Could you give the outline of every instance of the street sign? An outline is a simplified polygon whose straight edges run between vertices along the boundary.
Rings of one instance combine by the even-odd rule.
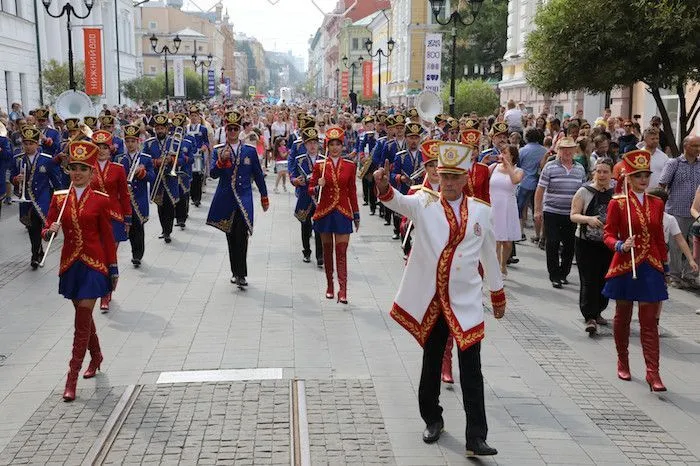
[[[208,71],[208,93],[209,97],[213,97],[215,94],[215,77],[214,70],[210,69]]]
[[[254,86],[249,86],[248,95],[251,96],[251,97],[256,95],[256,87]]]

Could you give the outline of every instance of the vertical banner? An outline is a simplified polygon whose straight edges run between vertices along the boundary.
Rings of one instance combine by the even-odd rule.
[[[225,79],[225,90],[226,98],[230,98],[231,96],[231,79],[227,77]]]
[[[182,58],[173,58],[174,80],[174,97],[185,97],[185,87],[184,66],[184,62]]]
[[[424,90],[427,90],[439,93],[441,88],[441,72],[442,38],[442,34],[438,33],[427,33],[425,40],[425,58],[424,81]]]
[[[349,97],[349,72],[344,70],[341,74],[341,96],[345,98]]]
[[[103,95],[103,74],[102,51],[102,30],[98,28],[83,28],[84,38],[84,47],[85,79],[85,92],[89,95]]]
[[[209,69],[208,72],[208,93],[209,97],[213,97],[215,94],[215,73],[213,69]]]
[[[371,99],[373,94],[373,60],[365,60],[362,65],[363,77],[363,97],[367,99]]]

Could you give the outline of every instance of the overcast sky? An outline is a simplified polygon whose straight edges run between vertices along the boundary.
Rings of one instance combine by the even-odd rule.
[[[260,40],[266,50],[286,52],[291,49],[295,55],[300,55],[306,58],[308,54],[308,40],[316,31],[321,24],[323,16],[311,0],[222,0],[225,9],[227,9],[234,27],[234,31],[244,33]],[[186,0],[185,5],[186,10],[196,9],[190,4],[194,3],[204,10],[211,8],[218,0]],[[314,0],[317,5],[326,12],[331,11],[336,4],[336,0]]]

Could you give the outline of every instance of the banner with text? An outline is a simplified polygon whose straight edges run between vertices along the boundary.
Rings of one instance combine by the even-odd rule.
[[[441,66],[442,44],[442,34],[438,33],[427,33],[425,40],[425,58],[424,81],[424,90],[432,91],[440,94],[441,86]]]
[[[174,97],[185,97],[185,82],[184,63],[183,58],[173,58],[174,78]]]
[[[103,95],[103,71],[102,48],[102,30],[99,28],[83,28],[84,38],[84,55],[85,73],[85,93],[89,95]]]
[[[341,81],[341,96],[345,98],[349,97],[349,73],[348,71],[344,71],[342,72]]]
[[[363,75],[363,97],[366,99],[371,99],[373,94],[373,64],[372,60],[365,60],[362,65]]]
[[[215,73],[213,69],[209,69],[208,72],[208,93],[209,97],[213,97],[215,94]]]

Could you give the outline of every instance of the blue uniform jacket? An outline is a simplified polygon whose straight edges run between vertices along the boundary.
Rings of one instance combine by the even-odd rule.
[[[376,143],[372,152],[373,164],[378,167],[383,166],[384,160],[384,149],[387,143],[387,136],[383,136],[378,138]]]
[[[122,154],[120,158],[117,162],[123,165],[127,175],[127,181],[133,163],[143,165],[146,171],[146,176],[142,179],[138,179],[135,175],[132,182],[127,184],[132,206],[132,223],[139,222],[144,225],[149,219],[149,206],[150,202],[149,198],[148,183],[152,185],[155,179],[155,173],[151,156],[144,153],[130,155],[128,154]]]
[[[315,163],[307,153],[297,156],[295,161],[293,170],[289,170],[292,178],[297,178],[301,176],[306,180],[306,184],[302,186],[297,186],[295,193],[297,197],[297,202],[295,208],[294,215],[300,222],[304,222],[312,216],[315,210],[315,202],[308,193],[308,184],[312,174],[314,163]],[[317,155],[316,160],[320,160],[323,156]]]
[[[54,156],[60,152],[61,148],[61,140],[62,142],[61,134],[57,130],[53,128],[48,127],[41,130],[42,133],[45,138],[51,138],[53,143],[49,145],[45,143],[41,145],[40,151],[49,155]]]
[[[414,172],[420,168],[422,160],[420,149],[416,149],[414,158],[409,151],[402,151],[398,153],[394,159],[391,171],[391,180],[393,184],[402,194],[406,195],[414,181],[409,178]],[[408,183],[399,182],[396,178],[402,175],[409,177]]]
[[[156,189],[154,200],[158,206],[162,204],[163,195],[164,189],[173,204],[178,202],[180,195],[178,182],[179,176],[168,176],[172,168],[168,163],[164,169],[164,180],[160,182]],[[155,137],[148,139],[144,142],[143,152],[151,156],[154,161],[160,158],[163,153],[168,153],[173,140],[168,136],[162,142]],[[183,152],[181,149],[177,161],[177,165],[180,166],[184,163],[184,157]],[[157,178],[159,169],[154,169]]]
[[[297,162],[297,158],[301,155],[306,154],[306,147],[304,143],[300,141],[298,141],[293,144],[291,149],[290,149],[287,161],[288,163],[288,173],[292,174]]]
[[[382,165],[387,159],[393,167],[396,156],[396,154],[406,148],[406,142],[405,138],[400,142],[395,139],[389,142],[385,145],[383,150]],[[399,188],[395,183],[393,177],[390,177],[390,183],[394,188],[399,189]]]
[[[34,209],[45,223],[53,191],[61,188],[61,182],[60,169],[54,162],[50,155],[42,153],[38,153],[34,160],[33,164],[29,164],[29,158],[22,153],[15,156],[11,169],[11,180],[22,172],[22,162],[26,163],[26,188],[25,197],[32,202],[24,202],[19,204],[20,220],[23,224],[29,226],[30,222],[29,218],[30,210]],[[17,191],[20,197],[22,196],[20,190],[23,183],[19,183]]]
[[[125,148],[123,139],[116,136],[113,136],[112,140],[113,144],[115,147],[115,156],[113,157],[114,161],[117,161],[117,158],[121,158],[125,152]]]
[[[252,179],[254,179],[260,193],[261,197],[267,197],[267,190],[262,169],[257,154],[255,147],[239,143],[238,148],[231,156],[231,166],[227,168],[219,168],[217,164],[220,151],[224,150],[226,144],[215,145],[210,168],[210,177],[219,180],[216,190],[212,199],[206,223],[226,233],[230,233],[234,216],[237,211],[241,213],[252,236],[254,213],[252,187]]]

